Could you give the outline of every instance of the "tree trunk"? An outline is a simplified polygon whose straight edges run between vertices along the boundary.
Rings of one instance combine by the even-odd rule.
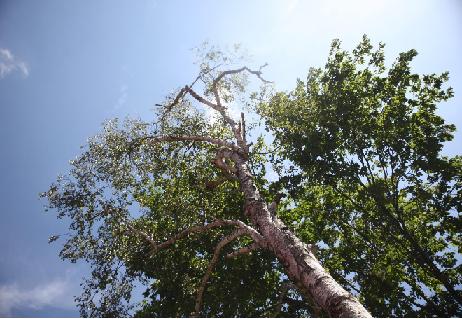
[[[237,143],[232,145],[224,141],[201,137],[186,137],[182,136],[176,139],[185,140],[201,140],[223,147],[218,150],[214,164],[232,179],[237,178],[245,198],[245,204],[244,211],[265,241],[268,248],[273,251],[275,255],[284,266],[287,275],[293,282],[310,301],[333,317],[371,317],[368,311],[360,304],[358,300],[345,290],[325,271],[308,246],[303,243],[275,216],[271,214],[266,203],[259,193],[247,165],[248,153],[249,149],[246,140],[245,121],[243,112],[239,124],[226,114],[227,108],[221,104],[218,86],[220,81],[226,76],[240,73],[246,71],[256,76],[265,83],[270,83],[261,78],[261,70],[266,64],[257,71],[245,67],[238,69],[221,72],[213,81],[211,89],[215,97],[216,104],[209,101],[195,92],[191,86],[186,86],[181,90],[168,108],[177,103],[187,93],[199,102],[219,112],[223,119],[231,128]],[[224,162],[224,158],[230,159],[235,163],[234,167],[230,167]],[[172,140],[166,138],[158,139],[157,141]]]
[[[230,156],[235,162],[240,185],[245,197],[245,212],[257,229],[265,239],[270,248],[284,267],[288,276],[314,304],[333,317],[372,317],[357,299],[339,285],[321,265],[308,246],[299,240],[296,235],[289,230],[281,220],[271,214],[266,203],[260,195],[247,166],[246,160],[240,155],[234,153]]]

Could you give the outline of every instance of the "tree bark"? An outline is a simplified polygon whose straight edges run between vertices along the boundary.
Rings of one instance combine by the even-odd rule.
[[[357,299],[339,285],[321,265],[308,246],[302,242],[270,210],[258,190],[247,164],[249,146],[246,141],[244,114],[241,114],[241,121],[238,125],[227,113],[227,108],[222,104],[218,88],[219,83],[225,76],[246,71],[256,76],[265,83],[269,83],[261,77],[261,70],[266,64],[257,71],[244,67],[238,69],[225,71],[218,75],[213,82],[211,89],[215,97],[215,103],[211,102],[193,90],[192,86],[185,86],[178,94],[171,105],[167,106],[168,110],[188,93],[197,101],[219,112],[223,119],[229,126],[234,134],[237,143],[229,147],[225,141],[216,142],[203,138],[199,140],[225,147],[218,150],[215,165],[219,168],[230,178],[239,181],[241,190],[244,194],[245,202],[244,212],[250,219],[255,228],[263,238],[266,248],[272,251],[285,268],[287,275],[306,297],[332,317],[372,317]],[[235,167],[230,167],[224,162],[224,158],[230,159],[235,163]]]
[[[271,214],[266,203],[260,195],[246,162],[245,158],[235,152],[229,151],[227,155],[236,163],[236,174],[240,182],[240,186],[245,198],[245,204],[244,211],[251,220],[254,226],[261,234],[268,244],[270,251],[271,249],[284,267],[289,278],[301,289],[303,294],[332,317],[371,317],[370,313],[364,308],[360,302],[338,284],[332,277],[321,265],[308,246],[299,240],[296,235],[287,228],[281,220]]]

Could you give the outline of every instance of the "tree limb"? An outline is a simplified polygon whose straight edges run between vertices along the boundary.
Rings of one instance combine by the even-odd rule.
[[[217,104],[211,102],[196,92],[191,88],[191,87],[187,86],[185,88],[188,93],[195,99],[201,103],[210,107],[220,113],[220,114],[228,125],[230,125],[233,131],[235,133],[237,124],[236,123],[226,112],[226,107],[224,107],[221,103],[219,99],[217,100]]]
[[[247,234],[244,229],[239,229],[231,234],[227,236],[218,243],[215,249],[214,254],[202,279],[199,287],[197,291],[196,299],[195,308],[194,312],[192,313],[192,317],[199,317],[203,302],[203,297],[207,283],[209,280],[213,270],[218,261],[221,251],[223,247],[234,240],[239,237]]]
[[[243,122],[241,123],[241,128],[244,134],[241,134],[241,131],[234,121],[226,114],[225,109],[222,105],[220,97],[218,90],[218,84],[225,76],[229,75],[236,74],[246,71],[252,74],[257,76],[262,82],[267,83],[272,83],[262,78],[262,69],[267,65],[266,63],[260,67],[258,71],[252,70],[245,66],[238,69],[228,70],[221,72],[215,79],[212,83],[212,87],[211,89],[215,97],[216,104],[220,110],[218,110],[224,119],[231,127],[237,141],[237,143],[244,151],[245,153],[249,152],[245,141],[245,127],[242,127],[246,124]]]
[[[236,74],[246,71],[252,74],[257,76],[263,83],[267,83],[268,84],[273,82],[269,81],[268,81],[262,78],[262,72],[261,70],[269,64],[266,63],[260,67],[258,71],[252,70],[245,66],[238,69],[228,70],[222,72],[213,82],[212,86],[215,90],[216,89],[218,84],[225,76],[229,75]]]
[[[157,106],[163,107],[167,109],[168,111],[179,102],[180,99],[185,96],[186,91],[186,87],[188,87],[192,88],[198,80],[199,80],[205,75],[215,70],[221,66],[221,64],[217,65],[206,72],[200,72],[199,74],[192,83],[188,86],[183,87],[175,97],[175,99],[170,103],[166,105],[158,104],[154,104]]]
[[[225,76],[240,73],[246,71],[258,77],[263,83],[272,83],[262,78],[262,69],[268,64],[265,64],[260,67],[258,71],[249,68],[245,66],[241,68],[232,70],[223,71],[212,83],[212,91],[215,97],[216,103],[213,103],[197,93],[192,87],[197,82],[198,78],[190,85],[187,85],[180,89],[180,90],[172,102],[164,107],[169,110],[175,105],[188,93],[195,99],[201,103],[208,106],[217,111],[218,111],[226,123],[230,126],[237,141],[238,146],[234,146],[233,149],[240,151],[246,154],[248,151],[248,147],[246,144],[246,140],[245,121],[241,112],[241,121],[240,130],[237,124],[226,112],[226,107],[222,105],[218,90],[218,84]]]
[[[180,232],[169,239],[159,244],[155,242],[153,238],[144,232],[133,227],[132,225],[128,224],[128,227],[131,232],[140,235],[149,242],[152,247],[152,255],[159,251],[173,244],[177,241],[186,237],[191,234],[196,233],[202,233],[211,229],[223,226],[236,226],[242,233],[251,237],[254,241],[259,242],[264,242],[263,238],[255,229],[251,227],[239,220],[234,220],[218,219],[214,221],[205,225],[192,226]]]
[[[247,147],[246,143],[246,128],[245,117],[243,112],[241,112],[241,134],[244,145]],[[248,149],[245,150],[248,152]]]

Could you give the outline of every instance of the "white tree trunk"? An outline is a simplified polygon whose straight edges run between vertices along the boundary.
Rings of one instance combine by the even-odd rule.
[[[269,83],[261,78],[261,70],[266,64],[257,71],[244,67],[238,69],[221,72],[213,81],[211,89],[215,97],[215,103],[208,100],[193,90],[192,85],[183,87],[171,104],[166,106],[167,110],[177,103],[184,95],[189,94],[199,102],[219,112],[223,119],[230,127],[236,140],[236,144],[231,145],[225,141],[205,137],[187,136],[155,138],[154,142],[178,140],[186,140],[203,141],[220,146],[214,164],[224,172],[227,177],[239,180],[241,189],[244,194],[245,200],[244,212],[251,220],[256,230],[266,243],[267,248],[271,250],[283,265],[288,276],[299,289],[318,307],[325,311],[332,317],[371,317],[368,311],[360,304],[358,300],[340,286],[321,265],[311,251],[309,247],[302,242],[275,216],[271,214],[266,203],[259,193],[247,165],[248,149],[246,138],[244,114],[241,112],[241,121],[237,124],[227,113],[227,108],[221,104],[221,100],[218,88],[220,82],[227,76],[244,72],[248,72],[256,76],[265,83]],[[230,159],[235,163],[234,167],[230,167],[224,162],[224,158]],[[196,309],[197,316],[200,309]]]
[[[276,217],[271,214],[265,202],[261,197],[250,173],[244,158],[234,152],[231,156],[236,164],[238,178],[246,201],[245,212],[250,218],[255,227],[266,240],[269,247],[283,265],[288,276],[315,305],[327,312],[332,317],[372,317],[357,299],[339,285],[321,265],[308,246],[302,242]]]

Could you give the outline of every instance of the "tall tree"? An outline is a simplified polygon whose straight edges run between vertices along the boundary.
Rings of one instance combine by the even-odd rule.
[[[452,88],[444,88],[449,73],[421,75],[411,72],[410,63],[417,54],[415,50],[402,53],[389,69],[385,67],[383,44],[374,49],[368,38],[364,37],[362,41],[351,53],[341,49],[339,40],[334,41],[325,68],[311,68],[305,82],[299,80],[294,91],[276,93],[269,102],[260,104],[260,112],[274,135],[278,154],[273,161],[282,178],[276,187],[288,189],[293,198],[291,208],[279,213],[286,224],[296,223],[296,233],[302,241],[319,243],[319,259],[338,282],[359,295],[364,305],[376,316],[462,316],[462,268],[460,255],[462,225],[459,218],[462,210],[462,158],[442,156],[443,143],[452,140],[455,127],[447,124],[436,112],[436,104],[453,96]]]
[[[228,106],[238,93],[244,91],[248,74],[266,82],[262,77],[262,68],[255,70],[246,67],[223,69],[230,60],[219,51],[211,51],[206,55],[198,77],[189,85],[184,86],[161,106],[156,123],[131,120],[121,127],[116,120],[106,124],[103,133],[90,140],[84,152],[73,162],[71,171],[52,185],[45,195],[49,202],[49,207],[58,211],[58,216],[70,218],[70,231],[60,256],[73,261],[84,259],[92,265],[91,277],[84,284],[84,293],[78,299],[82,316],[121,316],[129,314],[131,289],[136,282],[147,285],[146,300],[137,314],[143,316],[253,316],[326,314],[330,316],[369,317],[367,310],[322,267],[313,253],[312,246],[302,242],[276,214],[280,193],[270,192],[265,178],[261,139],[254,146],[247,142],[249,128],[242,113],[239,121],[228,115]],[[218,113],[218,121],[207,121],[203,108]],[[197,88],[202,83],[202,94]]]

